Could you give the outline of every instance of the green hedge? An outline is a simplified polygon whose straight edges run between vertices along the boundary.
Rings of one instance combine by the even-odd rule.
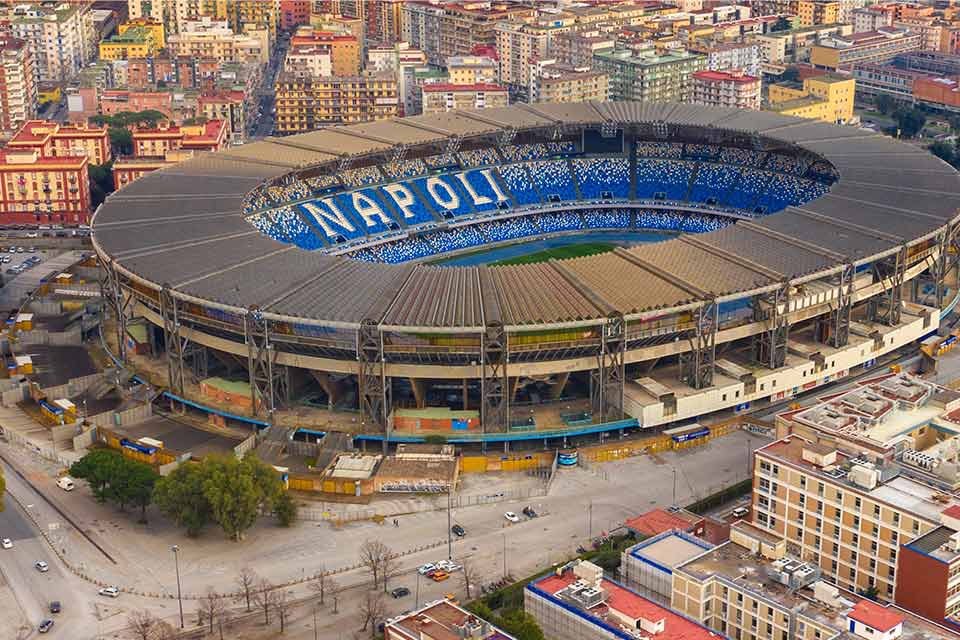
[[[706,512],[716,508],[727,502],[749,494],[752,489],[752,479],[746,479],[693,503],[687,507],[687,510],[697,514],[702,515]]]

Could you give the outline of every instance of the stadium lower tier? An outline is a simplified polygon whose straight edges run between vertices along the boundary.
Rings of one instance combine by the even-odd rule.
[[[384,184],[371,167],[345,181],[355,190],[333,190],[319,197],[303,182],[297,181],[269,198],[262,193],[249,196],[248,208],[268,207],[247,217],[256,229],[272,238],[305,249],[343,253],[343,248],[390,241],[381,249],[356,251],[357,259],[394,263],[545,232],[544,227],[588,228],[586,222],[553,214],[533,219],[526,217],[502,223],[524,209],[535,211],[568,203],[598,204],[604,201],[665,203],[733,211],[756,218],[814,200],[829,191],[830,179],[800,176],[785,160],[764,158],[769,169],[762,169],[733,154],[700,156],[692,149],[685,158],[639,158],[632,164],[626,156],[545,159],[443,173]],[[472,228],[454,231],[442,227],[472,221],[481,223]],[[413,239],[388,240],[410,230],[423,234]],[[291,201],[270,209],[269,203],[283,195]],[[724,164],[738,160],[746,164]]]
[[[367,262],[400,263],[440,255],[454,253],[482,246],[580,231],[602,230],[633,231],[654,231],[700,233],[717,230],[733,222],[733,218],[710,214],[654,209],[609,208],[580,211],[576,210],[520,215],[416,234],[385,241],[345,253],[349,257]]]

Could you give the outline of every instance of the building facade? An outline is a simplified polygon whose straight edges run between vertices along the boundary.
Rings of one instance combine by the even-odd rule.
[[[856,82],[853,77],[834,74],[824,74],[806,78],[798,88],[795,83],[773,84],[768,87],[768,100],[767,109],[786,115],[832,123],[842,124],[850,121],[853,116]]]
[[[74,225],[88,223],[91,215],[91,205],[89,187],[88,160],[86,156],[44,157],[35,149],[22,150],[2,149],[0,153],[0,219],[7,223],[37,224],[54,223]]]
[[[693,74],[704,69],[706,65],[706,57],[683,50],[657,52],[652,46],[639,52],[625,49],[600,51],[594,55],[594,68],[608,75],[610,99],[615,100],[660,101],[690,101]]]
[[[36,82],[63,82],[77,75],[83,67],[95,57],[97,50],[97,36],[89,15],[92,2],[80,1],[69,3],[65,2],[44,4],[32,3],[12,4],[7,6],[10,35],[27,43],[32,54]]]
[[[247,62],[265,64],[269,61],[270,41],[266,31],[249,31],[245,33],[234,33],[226,21],[218,21],[205,17],[200,20],[187,22],[182,25],[180,31],[166,39],[171,56],[178,57],[209,58],[221,62]]]
[[[922,45],[922,36],[899,27],[884,27],[874,32],[856,33],[846,36],[836,36],[824,39],[818,44],[811,47],[810,62],[816,67],[829,70],[852,69],[854,65],[861,63],[887,63],[899,54],[919,50]]]
[[[10,132],[35,116],[38,103],[38,90],[31,52],[25,41],[10,37],[0,37],[0,131]]]
[[[99,165],[109,162],[111,158],[111,150],[107,127],[99,127],[83,125],[67,126],[40,120],[33,120],[25,123],[7,143],[7,149],[20,151],[35,150],[41,157],[66,157],[83,156],[88,158],[90,164]]]
[[[693,74],[692,101],[695,104],[743,109],[759,110],[761,98],[761,82],[759,78],[741,72],[719,71],[701,71]]]
[[[360,76],[317,78],[302,78],[282,73],[275,84],[276,108],[276,129],[278,133],[292,133],[306,131],[334,124],[348,124],[395,117],[398,112],[397,80],[392,73],[383,73]]]
[[[509,106],[509,96],[507,88],[501,85],[491,84],[454,84],[438,83],[423,85],[422,90],[422,112],[426,115],[460,109],[468,110],[501,107]]]
[[[531,66],[531,78],[527,94],[529,102],[567,102],[606,101],[609,97],[609,82],[606,73],[594,70],[589,66],[575,67],[559,63],[551,59],[543,61],[535,61]]]

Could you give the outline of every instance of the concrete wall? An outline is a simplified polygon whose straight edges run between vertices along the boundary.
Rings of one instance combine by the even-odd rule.
[[[239,458],[255,447],[257,443],[257,433],[253,433],[234,448],[234,455]]]
[[[81,394],[102,378],[103,373],[96,373],[71,379],[65,384],[57,386],[41,389],[48,397],[57,398],[67,398]]]
[[[78,326],[71,330],[63,332],[50,332],[45,330],[39,329],[28,331],[24,331],[17,334],[19,344],[24,345],[38,344],[62,346],[65,345],[79,345],[82,343],[80,327]]]
[[[648,403],[644,393],[626,393],[624,410],[640,421],[641,426],[648,427],[696,417],[747,402],[768,398],[775,401],[807,391],[832,380],[847,375],[851,369],[894,350],[921,337],[939,325],[939,311],[931,310],[930,321],[904,314],[902,324],[893,328],[879,327],[883,339],[881,348],[876,348],[873,339],[852,335],[849,346],[834,351],[825,344],[821,349],[825,362],[823,369],[816,371],[813,360],[798,361],[796,356],[788,357],[794,364],[766,373],[756,371],[756,391],[748,396],[744,383],[720,376],[715,379],[715,386],[677,399],[677,413],[664,415],[664,403]],[[917,312],[919,308],[914,306],[913,311]]]
[[[116,426],[122,426],[142,421],[152,416],[152,404],[143,404],[125,410],[121,412],[110,411],[101,413],[87,418],[89,423],[99,427],[105,427],[110,428]]]
[[[73,437],[72,445],[74,451],[81,451],[92,445],[95,441],[96,429],[92,428],[87,428],[87,430]]]
[[[6,407],[11,407],[25,400],[29,397],[29,385],[25,383],[18,383],[13,387],[0,392],[0,404]]]

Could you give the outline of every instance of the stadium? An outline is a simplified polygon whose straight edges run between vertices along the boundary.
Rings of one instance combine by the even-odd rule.
[[[462,441],[532,438],[541,430],[564,433],[648,428],[689,420],[722,409],[742,410],[755,400],[787,398],[873,364],[882,356],[935,331],[955,292],[960,181],[955,170],[922,149],[871,132],[772,114],[668,103],[527,104],[337,127],[235,147],[147,175],[114,194],[97,210],[92,226],[122,358],[136,360],[127,345],[130,325],[145,325],[151,360],[164,366],[168,389],[178,397],[215,375],[249,386],[249,414],[274,422],[316,423],[385,440],[424,435],[400,416],[411,410],[450,410],[450,434]],[[554,238],[571,238],[563,259],[524,260],[525,247]],[[508,265],[484,260],[505,246],[519,259]],[[318,412],[301,410],[307,397]]]

